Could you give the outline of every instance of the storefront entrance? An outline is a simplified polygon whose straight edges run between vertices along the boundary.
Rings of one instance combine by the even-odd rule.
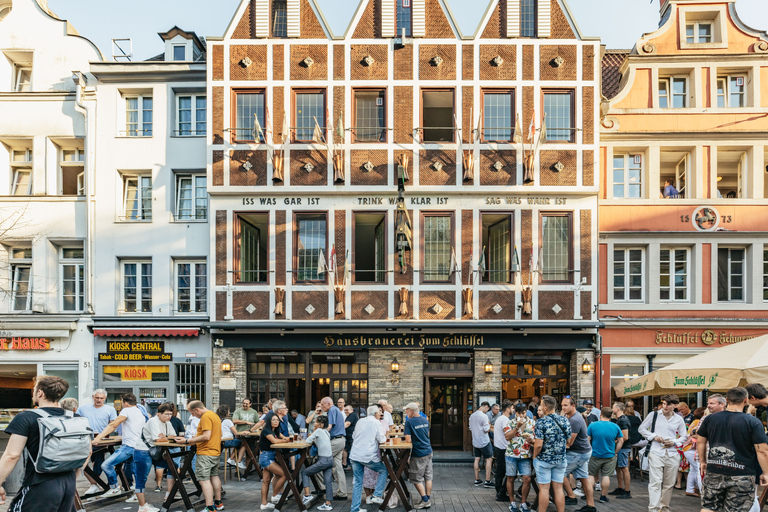
[[[426,411],[431,427],[430,435],[433,447],[445,449],[464,449],[464,436],[469,414],[471,414],[467,407],[468,399],[471,395],[472,383],[471,379],[448,379],[435,377],[427,379]]]
[[[503,354],[502,377],[502,400],[508,400],[512,401],[521,400],[526,404],[530,402],[533,396],[540,397],[546,395],[553,396],[559,403],[562,398],[569,394],[570,379],[569,372],[570,355],[561,353],[517,353],[510,352]]]

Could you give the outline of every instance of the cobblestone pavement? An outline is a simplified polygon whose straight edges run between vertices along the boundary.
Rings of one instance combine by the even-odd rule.
[[[430,510],[452,512],[481,511],[506,512],[508,504],[496,502],[494,490],[473,486],[473,474],[471,465],[459,464],[436,464],[434,469],[433,496],[434,503]],[[226,511],[253,511],[259,508],[261,483],[255,475],[243,482],[228,480],[224,487],[226,494],[224,503]],[[646,512],[648,503],[647,480],[642,482],[632,479],[632,500],[619,500],[613,499],[607,504],[597,504],[598,512],[620,511],[637,512]],[[686,497],[684,492],[675,489],[671,508],[677,512],[697,512],[701,509],[699,500],[692,497]],[[123,499],[99,506],[86,506],[87,511],[112,512],[138,511],[138,503],[125,503]],[[160,508],[164,493],[154,492],[148,489],[147,498],[152,505]],[[350,501],[334,501],[333,506],[335,512],[348,512],[351,506]],[[298,508],[294,501],[283,506],[283,510],[297,512]],[[352,483],[352,473],[347,471],[347,487],[351,497]],[[182,512],[183,506],[180,501],[170,508],[170,512]],[[566,512],[572,512],[584,504],[583,499],[578,506],[566,506]],[[408,483],[408,489],[414,498],[418,500],[412,485]],[[202,502],[195,504],[195,510],[200,511],[205,507]],[[551,503],[547,512],[553,512],[557,509]],[[370,512],[375,511],[373,506],[362,506]],[[88,488],[84,481],[79,481],[79,487]],[[393,511],[405,511],[401,505]],[[5,512],[7,505],[0,507],[0,512]],[[615,486],[615,479],[612,479],[612,490]],[[529,504],[535,495],[531,492]]]

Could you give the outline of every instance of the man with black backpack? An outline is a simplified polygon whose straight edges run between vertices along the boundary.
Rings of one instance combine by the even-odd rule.
[[[66,380],[53,376],[39,376],[33,390],[33,401],[39,409],[23,411],[16,415],[4,432],[11,436],[0,462],[0,505],[6,502],[6,494],[2,485],[24,452],[28,456],[22,487],[7,510],[15,512],[75,512],[74,497],[76,493],[76,470],[84,465],[90,453],[90,434],[87,419],[68,417],[58,402],[70,388]],[[63,442],[54,436],[49,435],[49,426],[55,422],[65,423],[68,431],[77,432],[77,436]],[[41,443],[41,430],[44,434]],[[71,450],[76,450],[74,457]]]

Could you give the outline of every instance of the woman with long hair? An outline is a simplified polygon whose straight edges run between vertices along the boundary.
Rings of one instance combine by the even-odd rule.
[[[287,443],[291,441],[280,433],[280,417],[276,414],[271,417],[269,426],[265,424],[260,435],[259,444],[260,451],[259,464],[263,471],[261,489],[261,510],[267,510],[275,508],[274,504],[279,502],[282,490],[286,482],[286,478],[283,470],[276,461],[276,454],[271,445],[276,444]],[[268,500],[270,482],[272,482],[273,493],[271,500]],[[277,477],[273,483],[273,476]]]

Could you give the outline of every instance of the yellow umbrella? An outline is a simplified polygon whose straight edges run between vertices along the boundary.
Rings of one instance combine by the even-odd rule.
[[[768,380],[768,335],[763,335],[706,352],[668,366],[638,378],[613,386],[618,397],[626,397],[672,393],[680,394],[697,392],[706,389],[713,391],[726,391],[734,387]]]

